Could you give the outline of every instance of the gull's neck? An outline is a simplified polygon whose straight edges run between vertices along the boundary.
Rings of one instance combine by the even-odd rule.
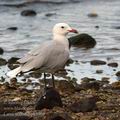
[[[69,42],[66,36],[67,35],[54,34],[53,35],[53,40],[59,43],[64,45],[66,49],[67,47],[69,50]]]

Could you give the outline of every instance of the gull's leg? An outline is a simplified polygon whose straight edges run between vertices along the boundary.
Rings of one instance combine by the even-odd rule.
[[[52,82],[54,89],[55,87],[54,76],[52,73]]]
[[[44,77],[45,89],[47,89],[47,85],[46,78],[46,74],[44,72]]]

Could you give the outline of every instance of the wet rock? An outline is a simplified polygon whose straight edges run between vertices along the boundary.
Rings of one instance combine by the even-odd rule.
[[[9,59],[8,62],[10,64],[19,63],[16,61],[20,58],[13,57]]]
[[[90,64],[93,65],[105,65],[107,63],[105,61],[99,60],[94,60],[90,61]]]
[[[115,82],[111,84],[113,89],[120,90],[120,81],[116,82]]]
[[[103,72],[103,70],[96,70],[97,75],[98,74],[102,74]]]
[[[39,71],[35,71],[29,74],[29,75],[34,78],[40,78],[42,75],[43,74]]]
[[[46,17],[50,17],[54,15],[56,15],[56,13],[49,13],[45,14]]]
[[[12,70],[20,66],[17,64],[8,64],[8,68]]]
[[[46,120],[74,120],[66,113],[52,113],[48,116],[47,116]]]
[[[116,29],[120,29],[120,26],[115,26],[117,27],[113,27]]]
[[[13,86],[15,86],[17,82],[17,79],[16,78],[12,78],[11,80],[10,78],[10,84]]]
[[[62,80],[56,83],[56,87],[61,93],[62,95],[62,93],[71,94],[75,92],[75,88],[72,82],[64,80]]]
[[[90,17],[94,18],[98,17],[98,14],[94,12],[90,13],[89,12],[88,17]]]
[[[111,63],[108,63],[108,66],[113,67],[118,67],[118,63],[113,63],[115,62]]]
[[[94,81],[86,83],[81,83],[81,84],[76,86],[75,89],[77,91],[86,90],[90,89],[99,91],[98,90],[100,89],[100,83],[97,81]]]
[[[92,78],[85,77],[80,80],[82,80],[81,83],[87,83],[96,81],[96,79]]]
[[[7,61],[5,59],[1,58],[0,59],[0,66],[6,65],[7,63]]]
[[[100,28],[97,24],[95,27],[96,28],[98,28],[96,29]]]
[[[70,44],[70,46],[80,47],[89,48],[93,48],[96,44],[96,43],[95,39],[91,36],[87,34],[83,33],[84,34],[79,34],[75,36],[71,37],[68,39]]]
[[[36,16],[37,13],[33,10],[25,10],[21,12],[21,15],[24,16]]]
[[[8,30],[16,31],[18,28],[16,27],[9,27]]]
[[[78,102],[76,102],[70,105],[70,107],[69,107],[71,111],[76,113],[81,112],[92,112],[92,111],[97,109],[96,103],[98,99],[98,97],[97,96],[94,96],[90,97],[82,99]]]
[[[4,51],[0,46],[0,54],[1,56],[4,52]]]
[[[47,88],[40,97],[37,103],[36,104],[35,109],[38,110],[45,109],[43,108],[51,109],[56,106],[62,107],[62,103],[60,95],[58,92],[59,91],[55,91],[57,90],[53,88]]]
[[[68,66],[74,62],[75,61],[70,58],[67,62],[66,65]]]
[[[120,72],[119,70],[116,74],[117,77],[120,77]]]

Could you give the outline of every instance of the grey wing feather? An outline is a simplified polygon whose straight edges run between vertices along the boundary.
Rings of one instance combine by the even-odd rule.
[[[19,63],[24,64],[27,62],[32,61],[34,57],[42,52],[43,48],[44,48],[50,43],[48,42],[43,42],[45,43],[41,44],[36,48],[27,53],[24,57],[18,60]]]
[[[59,68],[60,67],[64,66],[69,57],[69,53],[68,50],[65,50],[64,46],[59,44],[57,44],[53,42],[50,42],[43,44],[38,47],[40,48],[37,48],[37,49],[30,52],[23,58],[18,61],[23,64],[22,67],[22,71],[25,72],[35,68],[35,69],[39,68],[43,69],[41,68],[53,69],[57,67]]]

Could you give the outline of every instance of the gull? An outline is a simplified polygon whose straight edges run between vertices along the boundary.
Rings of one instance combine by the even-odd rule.
[[[12,78],[16,77],[19,73],[24,72],[22,73],[32,71],[34,69],[39,69],[43,71],[44,71],[44,76],[45,86],[46,88],[46,73],[49,72],[52,74],[52,79],[53,87],[55,87],[54,80],[54,72],[59,70],[65,67],[66,62],[68,61],[70,52],[69,47],[69,42],[67,38],[67,34],[71,32],[76,33],[78,33],[77,30],[74,29],[69,26],[68,24],[64,23],[57,23],[53,28],[53,40],[48,41],[41,44],[36,48],[27,53],[24,57],[18,60],[18,61],[20,64],[20,66],[13,70],[8,72],[7,75],[8,77]]]

